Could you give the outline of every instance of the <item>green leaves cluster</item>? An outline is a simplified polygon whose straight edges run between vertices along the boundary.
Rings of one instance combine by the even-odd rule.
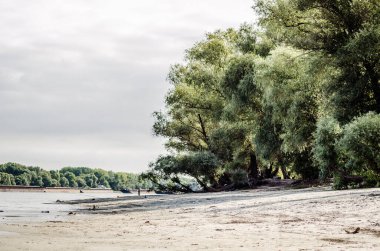
[[[186,51],[185,61],[172,67],[168,77],[171,88],[166,97],[166,110],[154,113],[156,121],[153,127],[155,134],[168,139],[166,146],[172,155],[158,158],[151,166],[151,170],[145,174],[153,179],[157,176],[170,180],[173,189],[187,187],[181,181],[181,175],[191,176],[205,191],[233,186],[260,184],[260,179],[277,175],[287,178],[315,179],[319,177],[324,180],[333,176],[342,184],[347,184],[358,177],[374,181],[379,178],[380,132],[378,125],[380,109],[380,24],[380,6],[376,0],[367,1],[355,0],[346,1],[336,0],[285,0],[259,1],[253,6],[260,18],[258,26],[244,24],[237,30],[230,29],[207,34],[205,39]],[[194,162],[195,156],[208,160],[211,155],[216,158],[213,165],[205,166],[202,161]]]

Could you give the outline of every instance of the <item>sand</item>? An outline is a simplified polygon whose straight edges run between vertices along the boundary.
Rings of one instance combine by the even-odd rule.
[[[117,200],[99,201],[87,201],[77,204],[79,211],[74,215],[69,215],[63,221],[55,221],[28,223],[9,223],[0,225],[0,250],[203,250],[207,249],[212,250],[380,250],[380,189],[370,189],[335,191],[325,188],[313,188],[293,190],[278,190],[269,188],[243,191],[178,195],[151,196],[139,198],[121,198]]]

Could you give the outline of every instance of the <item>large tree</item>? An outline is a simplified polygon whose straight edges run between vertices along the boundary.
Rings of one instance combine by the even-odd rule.
[[[214,155],[219,159],[219,167],[223,171],[202,173],[185,171],[181,173],[195,177],[198,182],[205,178],[208,182],[201,185],[206,189],[211,187],[215,188],[232,182],[231,175],[236,169],[243,170],[247,172],[254,184],[258,177],[258,169],[256,153],[252,141],[253,121],[255,117],[249,113],[259,108],[251,102],[259,103],[260,93],[252,99],[249,89],[243,90],[239,87],[254,88],[254,80],[250,74],[254,74],[254,54],[268,54],[268,44],[264,43],[256,45],[256,34],[250,25],[244,25],[238,30],[218,31],[207,35],[206,39],[194,45],[191,49],[187,50],[184,64],[178,64],[172,67],[168,79],[172,87],[166,98],[167,111],[154,113],[156,120],[153,128],[156,135],[168,138],[167,148],[176,154],[181,155],[198,156],[190,153],[205,152]],[[246,109],[238,109],[238,104],[233,100],[244,102]],[[187,167],[183,166],[176,169],[178,174]],[[158,161],[156,166],[161,166],[162,161]],[[243,81],[250,82],[245,84],[238,84]],[[239,69],[241,65],[245,69]],[[176,175],[174,180],[178,180]],[[247,99],[244,97],[244,91]]]
[[[314,53],[320,53],[320,64],[329,64],[337,68],[338,72],[335,78],[330,80],[326,86],[326,96],[330,103],[330,107],[333,113],[341,122],[346,123],[354,117],[370,111],[380,112],[380,3],[376,0],[363,1],[359,0],[287,0],[265,1],[261,0],[257,2],[256,8],[261,15],[260,23],[266,30],[269,36],[279,43],[284,42],[289,45]]]

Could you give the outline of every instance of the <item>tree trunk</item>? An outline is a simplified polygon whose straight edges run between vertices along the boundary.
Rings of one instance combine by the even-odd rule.
[[[202,132],[203,137],[206,144],[209,146],[209,138],[206,132],[205,126],[201,116],[202,115],[198,114],[198,118],[201,126]]]
[[[376,73],[374,69],[375,69],[369,62],[365,62],[364,65],[370,78],[372,91],[373,91],[374,97],[376,104],[376,113],[380,114],[380,88],[379,77]]]
[[[283,157],[279,157],[278,159],[278,163],[280,167],[283,177],[283,179],[288,179],[290,178],[286,170],[286,167],[282,158]]]
[[[271,174],[271,178],[272,178],[278,174],[279,168],[277,165],[274,169],[275,170],[272,170]]]
[[[248,176],[250,185],[253,186],[257,185],[258,181],[258,170],[257,159],[255,154],[252,150],[249,155],[250,159],[248,170]]]
[[[206,184],[198,177],[196,177],[192,176],[195,178],[199,185],[201,185],[201,187],[202,187],[204,191],[208,191],[209,190],[209,186],[208,188],[207,184]]]

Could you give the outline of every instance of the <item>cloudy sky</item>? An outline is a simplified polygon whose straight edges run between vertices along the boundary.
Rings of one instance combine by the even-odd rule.
[[[88,166],[120,171],[140,172],[147,169],[147,164],[164,151],[163,140],[152,136],[151,126],[153,122],[152,112],[164,108],[163,98],[169,86],[165,81],[170,65],[182,61],[185,50],[203,38],[204,34],[220,28],[237,27],[244,22],[253,22],[252,0],[65,0],[0,0],[0,163],[16,162],[28,165],[36,165],[46,169],[54,169],[66,166]]]

